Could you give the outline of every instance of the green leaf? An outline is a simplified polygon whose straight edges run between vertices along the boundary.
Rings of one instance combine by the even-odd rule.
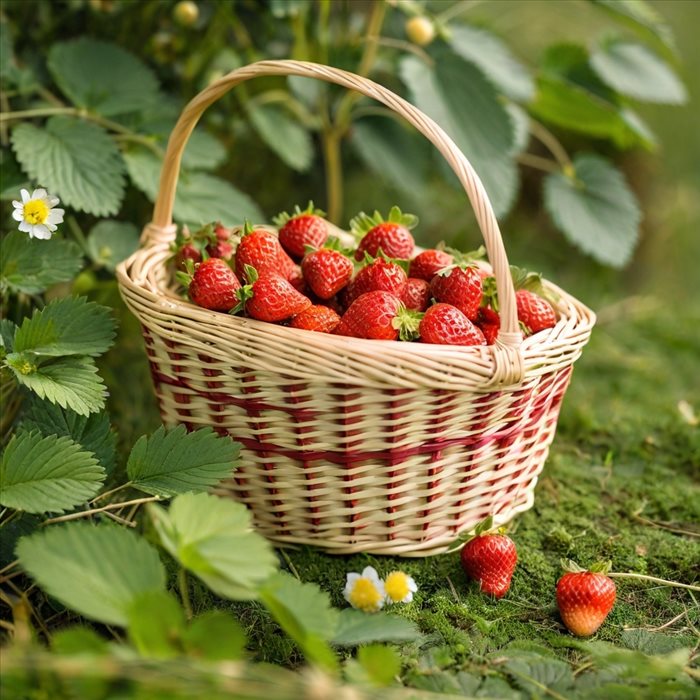
[[[105,479],[105,472],[92,453],[87,451],[68,437],[49,436],[44,438],[38,431],[30,432],[20,431],[14,435],[5,449],[0,464],[0,502],[3,506],[32,513],[63,512],[85,502],[98,492]]]
[[[114,215],[120,208],[125,188],[124,163],[116,143],[103,127],[74,117],[56,116],[49,119],[43,128],[27,123],[18,124],[12,131],[12,145],[16,155],[25,172],[36,182],[41,182],[48,190],[61,198],[62,205],[99,216]]]
[[[527,101],[532,98],[534,91],[534,82],[526,67],[515,58],[507,44],[494,34],[483,29],[463,24],[454,24],[449,29],[449,42],[453,51],[465,60],[476,65],[493,84],[508,97],[517,101]]]
[[[110,525],[95,525],[88,523],[70,523],[65,525],[51,527],[39,533],[21,539],[16,551],[22,568],[34,578],[42,589],[68,607],[87,617],[104,623],[125,626],[128,620],[127,611],[136,597],[146,591],[165,589],[165,571],[156,550],[133,531]]]
[[[362,647],[358,650],[357,659],[360,664],[367,674],[369,678],[375,685],[382,686],[389,686],[400,673],[401,669],[401,661],[395,650],[389,647],[380,645],[370,645]]]
[[[130,223],[111,220],[104,220],[97,223],[90,231],[87,241],[87,247],[90,257],[96,264],[114,272],[117,264],[128,257],[138,249],[140,233],[136,227]]]
[[[497,215],[504,215],[513,204],[518,184],[517,169],[511,155],[514,143],[514,134],[510,118],[492,86],[477,67],[460,59],[448,50],[435,50],[435,69],[416,57],[410,56],[401,59],[400,76],[409,89],[414,103],[437,122],[454,140],[470,161],[482,181]]]
[[[27,177],[21,170],[13,153],[10,147],[0,147],[0,170],[2,173],[2,179],[0,185],[0,200],[5,201],[10,201],[19,199],[19,194],[22,189],[32,190],[32,186]]]
[[[429,145],[425,139],[416,135],[391,118],[375,117],[364,117],[353,123],[350,142],[367,167],[379,177],[400,190],[418,199],[426,186],[430,157]]]
[[[84,37],[75,40],[54,44],[49,51],[47,64],[50,72],[61,90],[75,105],[108,117],[143,110],[159,99],[159,86],[154,73],[134,55],[113,44]]]
[[[590,0],[595,6],[605,11],[623,25],[637,32],[641,37],[654,44],[670,58],[674,60],[677,56],[675,42],[672,30],[655,8],[643,0]]]
[[[571,179],[562,174],[548,174],[544,183],[544,198],[545,206],[556,224],[573,244],[602,263],[616,267],[623,267],[630,259],[637,240],[641,215],[636,199],[619,171],[603,158],[589,154],[581,154],[574,159],[575,179]]]
[[[183,635],[183,643],[188,656],[204,659],[208,661],[228,661],[240,659],[243,655],[247,639],[244,631],[239,623],[231,614],[216,610],[211,610],[194,619]]]
[[[378,613],[370,615],[361,611],[348,608],[340,612],[338,625],[331,642],[336,646],[348,647],[373,642],[401,642],[412,641],[420,638],[421,634],[413,623],[395,614]]]
[[[261,588],[260,595],[262,601],[285,632],[297,643],[307,660],[328,668],[334,668],[337,664],[334,654],[326,642],[331,638],[337,626],[338,612],[331,607],[329,596],[313,583],[303,583],[286,573],[278,572]]]
[[[0,321],[0,347],[7,353],[13,352],[14,338],[17,328],[17,326],[10,320],[3,317]]]
[[[509,102],[505,106],[514,128],[514,141],[511,155],[516,156],[526,150],[528,146],[530,138],[530,120],[529,116],[525,110],[515,103]]]
[[[684,85],[672,69],[660,58],[645,46],[631,41],[615,40],[602,43],[591,55],[590,62],[593,69],[604,82],[622,94],[634,99],[647,102],[678,105],[686,103],[688,98]]]
[[[14,352],[31,352],[37,355],[53,357],[71,355],[81,355],[98,356],[106,352],[112,344],[115,334],[116,325],[110,309],[89,301],[84,297],[66,297],[51,302],[41,310],[36,309],[31,317],[26,317],[14,336]]]
[[[257,597],[259,587],[276,570],[277,560],[270,545],[263,537],[252,531],[249,514],[245,506],[233,501],[205,494],[185,494],[175,498],[168,511],[150,503],[149,510],[162,545],[181,565],[203,581],[215,594],[234,600],[253,599]]]
[[[561,127],[596,137],[611,139],[618,147],[625,148],[641,145],[651,149],[653,142],[648,139],[648,129],[638,130],[635,123],[624,116],[624,108],[618,104],[617,95],[599,79],[590,67],[588,53],[585,47],[575,44],[557,44],[548,48],[543,59],[540,73],[537,78],[537,89],[534,102],[528,106],[536,117]]]
[[[16,559],[15,552],[15,548],[19,539],[34,532],[41,524],[41,518],[22,512],[19,515],[14,517],[8,522],[3,523],[0,538],[0,567],[5,567]]]
[[[65,629],[60,629],[52,634],[51,639],[51,648],[54,653],[58,654],[71,656],[85,653],[99,655],[108,652],[108,643],[91,628],[79,626],[75,626]]]
[[[0,239],[0,288],[8,288],[16,293],[37,294],[41,293],[54,284],[71,280],[81,269],[83,262],[82,252],[77,244],[55,238],[47,240],[28,239],[27,235],[17,231],[12,231]]]
[[[35,367],[24,354],[16,353],[6,358],[18,381],[42,398],[59,405],[63,408],[68,408],[83,416],[100,410],[105,406],[106,390],[93,359],[88,357],[75,356],[55,359]]]
[[[191,135],[188,141],[183,155],[182,164],[185,169],[198,170],[214,170],[226,160],[227,155],[227,151],[224,145],[215,137],[202,129],[195,129]]]
[[[127,626],[130,639],[141,656],[157,659],[166,659],[178,656],[180,652],[178,643],[185,629],[185,616],[182,607],[172,595],[162,590],[147,590],[135,596],[131,601],[127,610]]]
[[[281,108],[269,105],[262,105],[248,109],[248,115],[251,122],[260,137],[280,158],[283,162],[296,171],[304,172],[308,170],[313,160],[313,145],[310,134],[298,121],[291,117]]]
[[[238,225],[246,219],[260,223],[264,221],[264,217],[257,205],[249,196],[237,190],[227,182],[211,175],[199,172],[182,172],[178,184],[173,215],[178,222],[191,224],[198,229],[203,222],[219,220],[226,226]],[[129,174],[136,186],[154,202],[156,197],[162,161],[152,152],[142,146],[131,146],[123,154]]]
[[[94,413],[88,416],[79,415],[75,412],[32,397],[27,410],[23,413],[22,428],[28,431],[37,430],[44,436],[54,435],[70,438],[88,452],[92,452],[108,475],[113,471],[116,460],[116,434],[112,431],[108,415],[104,413]]]
[[[237,463],[240,444],[232,441],[229,437],[219,436],[209,427],[187,433],[185,426],[181,425],[170,431],[161,426],[151,437],[142,436],[133,447],[127,463],[127,473],[133,486],[148,493],[167,497],[188,492],[206,491],[223,479],[231,476]]]
[[[507,652],[507,657],[501,668],[514,678],[516,685],[535,697],[539,697],[544,687],[562,695],[572,688],[574,682],[574,678],[570,667],[565,661],[531,652],[517,651]],[[499,657],[503,655],[499,651]]]

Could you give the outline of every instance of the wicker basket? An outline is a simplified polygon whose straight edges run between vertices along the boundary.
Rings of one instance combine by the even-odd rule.
[[[464,155],[438,125],[406,101],[368,79],[330,67],[294,61],[263,61],[239,69],[214,82],[187,105],[170,137],[152,223],[145,226],[141,249],[119,266],[117,273],[123,299],[141,323],[163,421],[168,425],[211,426],[243,443],[241,466],[217,492],[238,499],[251,509],[257,528],[275,542],[314,544],[336,553],[366,552],[420,557],[441,552],[456,536],[490,514],[499,525],[532,506],[534,488],[555,432],[559,408],[573,369],[594,324],[594,314],[571,296],[547,282],[560,296],[557,326],[522,340],[518,325],[513,286],[499,228],[483,186]],[[502,328],[495,346],[461,347],[354,339],[305,331],[204,310],[179,298],[167,263],[175,233],[171,216],[180,163],[187,140],[204,109],[237,84],[259,76],[294,75],[326,80],[376,99],[401,115],[438,148],[459,178],[474,209],[496,279],[501,308]]]

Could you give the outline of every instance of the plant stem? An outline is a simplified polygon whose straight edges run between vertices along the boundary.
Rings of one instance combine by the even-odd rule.
[[[434,61],[426,51],[420,47],[407,41],[403,40],[386,37],[368,37],[367,41],[371,39],[375,41],[377,45],[392,48],[396,48],[400,50],[414,54],[430,66],[434,66]]]
[[[160,501],[161,496],[151,496],[124,502],[108,504],[102,507],[74,513],[49,519],[43,522],[42,525],[45,525],[68,521],[87,517],[107,511],[123,508],[132,505]]]
[[[532,136],[542,143],[553,155],[567,176],[572,177],[575,171],[574,167],[565,149],[552,133],[543,125],[535,120],[529,119],[529,129]]]
[[[352,107],[361,94],[349,90],[341,98],[334,119],[325,120],[321,135],[325,164],[328,218],[332,223],[339,224],[342,215],[343,201],[343,178],[340,145],[350,126]],[[363,77],[369,74],[376,58],[379,37],[386,11],[386,3],[382,0],[374,0],[366,31],[367,41],[356,73]]]
[[[89,502],[91,504],[97,503],[96,502],[114,494],[124,489],[131,487],[132,483],[130,481],[112,489],[99,494]]]
[[[44,107],[34,109],[0,113],[0,122],[22,119],[28,119],[36,117],[52,116],[57,115],[77,115],[81,110],[69,107]]]
[[[84,252],[89,258],[89,250],[86,238],[82,230],[75,217],[71,215],[67,217],[67,222],[72,233],[77,242]]]
[[[700,586],[696,586],[689,584],[685,584],[678,582],[666,580],[650,576],[634,573],[624,573],[610,572],[606,575],[612,578],[629,578],[642,580],[660,584],[666,586],[682,588],[694,591],[700,592]]]
[[[517,155],[516,160],[522,164],[545,172],[554,173],[561,173],[561,168],[556,162],[546,158],[527,153],[522,153]]]
[[[335,129],[326,129],[322,135],[322,142],[325,165],[327,198],[328,219],[334,224],[339,225],[342,214],[343,196],[343,181],[340,148],[340,137]]]
[[[191,620],[193,616],[192,608],[189,593],[188,581],[187,576],[187,572],[185,568],[180,568],[178,575],[178,584],[183,605],[187,620]]]

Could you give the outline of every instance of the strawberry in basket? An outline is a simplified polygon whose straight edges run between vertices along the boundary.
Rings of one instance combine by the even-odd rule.
[[[372,217],[362,212],[352,219],[350,223],[350,229],[352,234],[361,239],[355,253],[355,259],[359,261],[363,260],[366,253],[373,257],[377,257],[381,251],[386,257],[400,259],[411,259],[416,242],[409,230],[416,226],[418,222],[417,217],[411,214],[403,214],[398,206],[393,206],[385,220],[377,210]]]
[[[333,247],[324,247],[306,254],[301,263],[301,269],[305,280],[312,292],[321,300],[328,300],[332,298],[350,282],[354,271],[354,265],[344,252]]]
[[[319,248],[325,243],[328,236],[328,230],[327,223],[324,218],[325,212],[315,208],[311,201],[303,212],[297,204],[292,215],[284,211],[273,219],[275,225],[279,227],[278,235],[280,244],[287,254],[298,261],[303,258],[307,251],[307,246],[314,248]]]
[[[257,271],[258,277],[271,273],[279,275],[288,280],[298,279],[299,275],[298,267],[283,249],[275,235],[263,229],[255,229],[246,221],[243,230],[243,234],[236,250],[236,257],[235,270],[239,278],[249,281],[246,274],[246,268],[251,267]]]
[[[441,270],[453,264],[454,258],[451,254],[443,250],[437,249],[428,249],[423,251],[411,260],[408,273],[410,277],[423,279],[428,282]]]
[[[374,290],[361,295],[348,308],[334,332],[335,334],[358,338],[386,340],[411,340],[416,338],[420,315],[406,309],[399,298],[383,290]]]
[[[289,281],[275,272],[269,272],[260,276],[254,267],[247,265],[244,270],[248,284],[237,290],[238,305],[237,303],[230,313],[237,313],[243,309],[251,318],[268,322],[277,322],[285,320],[297,315],[312,305],[310,299],[295,289]]]
[[[206,224],[192,235],[187,227],[183,226],[173,246],[175,254],[176,270],[187,271],[187,259],[196,264],[209,257],[220,258],[229,261],[233,256],[233,246],[230,241],[231,231],[220,223],[220,222]]]
[[[179,281],[187,288],[189,297],[193,303],[204,308],[217,311],[229,311],[235,307],[238,302],[238,293],[241,288],[240,282],[225,260],[218,258],[211,257],[195,265],[191,260],[187,260],[187,272],[178,271],[176,275]]]
[[[381,257],[373,259],[367,254],[368,264],[361,268],[346,289],[344,300],[345,305],[349,307],[355,299],[366,293],[379,290],[387,292],[399,299],[403,299],[408,283],[408,278],[402,267],[394,261]]]

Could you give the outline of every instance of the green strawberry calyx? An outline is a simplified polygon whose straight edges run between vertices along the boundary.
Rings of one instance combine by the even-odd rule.
[[[574,561],[570,559],[562,559],[560,563],[563,570],[568,573],[597,573],[607,575],[610,571],[612,566],[612,562],[608,560],[603,560],[596,562],[587,568],[582,567]]]
[[[245,306],[248,300],[252,299],[254,295],[253,288],[254,283],[258,280],[259,276],[257,270],[253,266],[246,264],[244,267],[245,276],[248,281],[249,282],[236,290],[236,296],[238,300],[237,304],[229,311],[229,314],[236,315],[240,312],[245,310]]]
[[[178,282],[186,289],[188,289],[192,281],[194,274],[195,270],[195,266],[193,261],[189,258],[184,261],[185,267],[185,271],[176,271],[175,276]]]
[[[463,532],[448,546],[447,551],[449,552],[459,548],[477,537],[494,533],[493,515],[489,515],[475,526],[472,530]],[[507,530],[503,527],[494,530],[499,534],[503,535]]]
[[[358,238],[362,237],[368,232],[375,227],[385,223],[394,223],[405,227],[410,230],[416,227],[419,221],[417,216],[402,212],[398,206],[393,206],[389,212],[388,217],[383,217],[379,211],[375,210],[374,215],[369,215],[364,212],[361,212],[350,220],[350,232]]]
[[[347,257],[353,257],[353,249],[344,246],[338,237],[333,236],[329,236],[320,248],[314,247],[313,245],[307,244],[304,246],[306,255],[323,249],[332,250],[340,253]]]
[[[419,326],[424,314],[424,313],[413,310],[407,309],[402,302],[397,310],[396,315],[392,321],[392,326],[399,331],[399,339],[402,341],[410,342],[419,338]]]
[[[278,214],[277,216],[273,217],[273,222],[276,226],[280,227],[292,219],[302,216],[316,216],[321,218],[326,216],[326,212],[316,208],[310,199],[306,208],[303,210],[296,204],[291,214],[285,211]]]

